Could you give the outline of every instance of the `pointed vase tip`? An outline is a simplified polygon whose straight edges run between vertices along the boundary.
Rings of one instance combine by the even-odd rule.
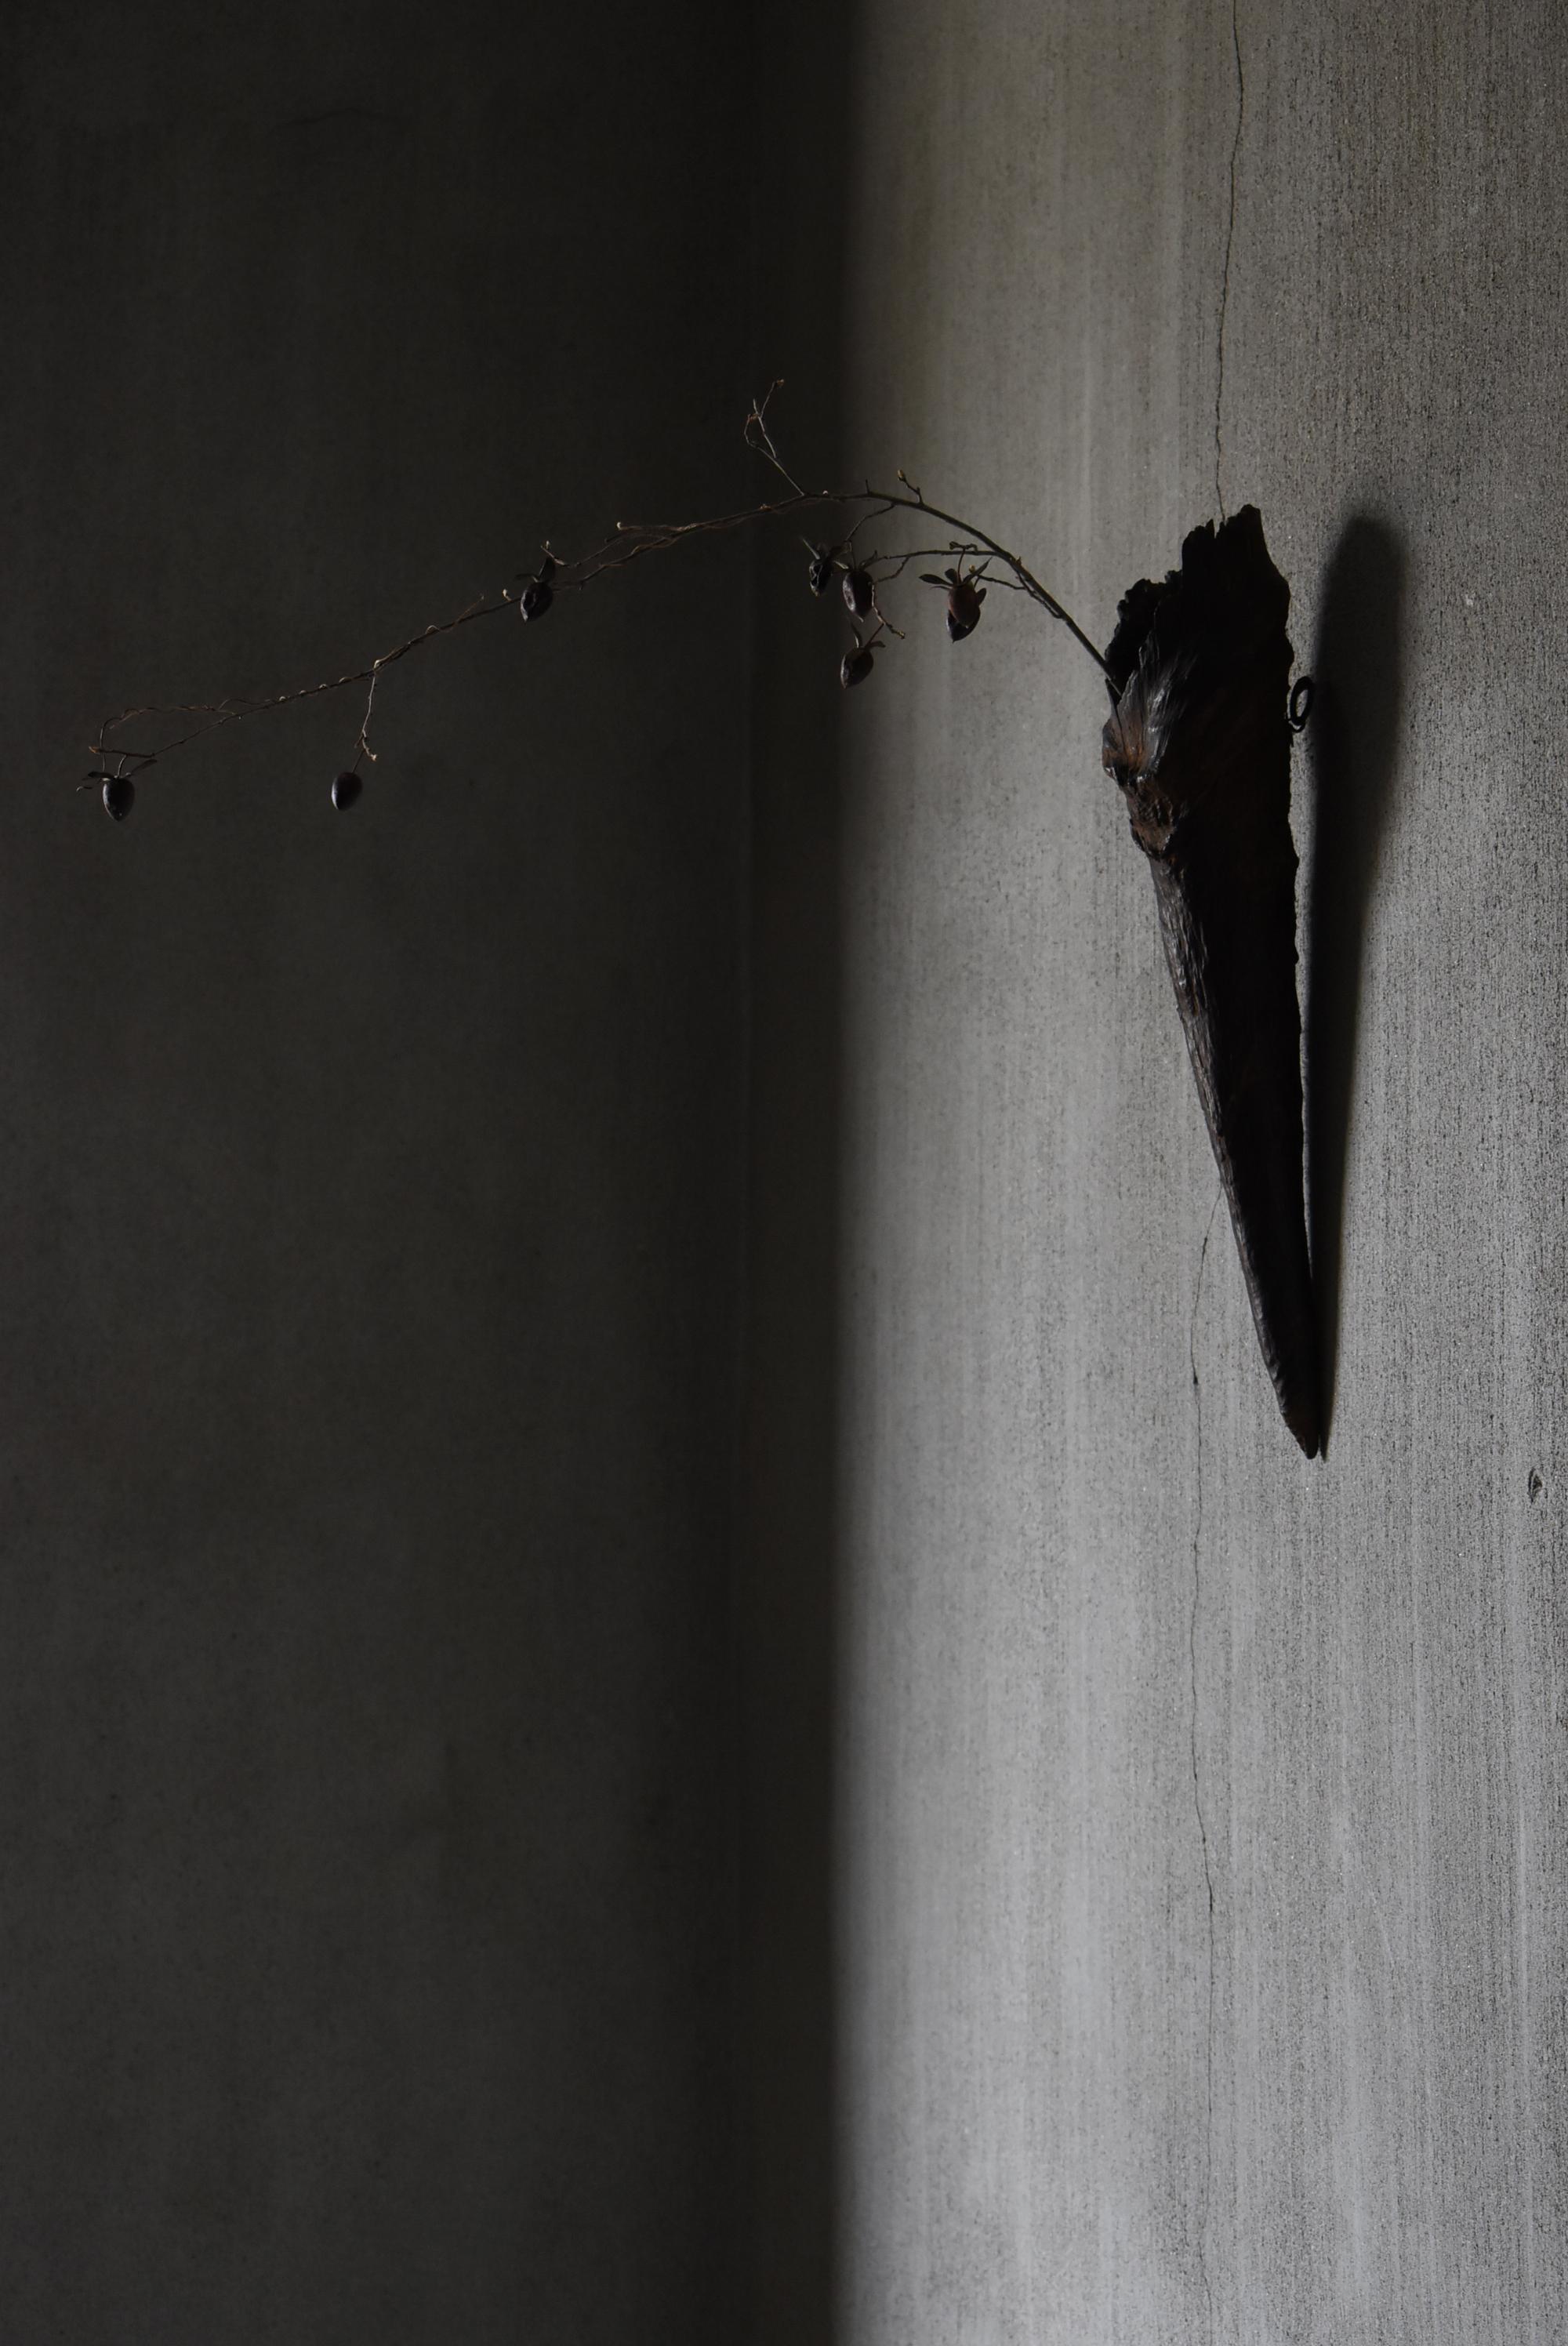
[[[1287,1424],[1307,1459],[1318,1458],[1321,1454],[1321,1443],[1318,1411],[1313,1402],[1308,1398],[1297,1401],[1288,1406],[1282,1404],[1282,1412]]]

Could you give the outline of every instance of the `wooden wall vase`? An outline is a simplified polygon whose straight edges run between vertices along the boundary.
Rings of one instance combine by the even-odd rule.
[[[1122,600],[1107,658],[1114,712],[1103,732],[1103,763],[1124,794],[1134,838],[1149,860],[1165,948],[1197,1087],[1223,1185],[1262,1352],[1286,1423],[1308,1457],[1320,1448],[1318,1352],[1305,1211],[1301,1026],[1296,980],[1296,852],[1289,824],[1290,765],[1288,588],[1269,558],[1257,510],[1247,506],[1219,525],[1206,525],[1185,538],[1180,566],[1159,583],[1141,579]]]

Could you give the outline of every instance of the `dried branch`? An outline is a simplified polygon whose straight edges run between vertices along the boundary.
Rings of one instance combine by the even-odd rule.
[[[833,544],[820,545],[803,539],[813,557],[809,583],[820,595],[839,571],[853,582],[848,597],[852,619],[873,618],[871,636],[859,632],[840,669],[845,685],[863,680],[885,636],[903,638],[881,607],[880,592],[899,579],[911,560],[947,557],[955,566],[938,585],[949,585],[949,632],[956,638],[972,630],[984,590],[970,583],[982,578],[1023,594],[1070,633],[1105,675],[1111,673],[1098,648],[1018,556],[977,526],[931,504],[900,468],[899,489],[806,489],[780,457],[766,416],[777,381],[748,413],[742,437],[781,479],[789,494],[729,513],[681,524],[616,524],[613,535],[578,557],[561,561],[545,541],[539,566],[521,586],[478,597],[452,618],[436,622],[361,667],[311,684],[257,699],[233,695],[217,703],[138,704],[102,721],[89,747],[98,764],[78,787],[101,781],[108,811],[123,820],[135,798],[134,777],[223,727],[355,686],[367,687],[365,707],[351,762],[333,786],[334,803],[346,807],[360,794],[360,762],[377,759],[368,737],[377,686],[383,672],[430,643],[486,617],[516,609],[526,623],[544,617],[557,596],[579,592],[604,576],[689,540],[829,508],[867,508]],[[903,511],[946,525],[958,534],[942,546],[858,553],[860,533]],[[204,719],[150,748],[111,740],[138,719]],[[962,607],[967,624],[954,627],[956,607]]]

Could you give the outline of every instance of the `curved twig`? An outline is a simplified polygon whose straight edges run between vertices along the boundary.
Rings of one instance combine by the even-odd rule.
[[[748,411],[742,437],[779,475],[789,495],[738,510],[683,524],[617,524],[612,536],[572,561],[555,560],[554,592],[578,592],[606,574],[691,539],[722,534],[750,525],[827,508],[868,507],[833,550],[836,556],[850,549],[860,529],[896,512],[910,511],[947,525],[961,535],[946,546],[873,554],[862,558],[861,567],[885,566],[879,586],[898,578],[910,561],[941,553],[964,559],[987,555],[1013,574],[994,582],[1023,592],[1071,634],[1105,675],[1111,675],[1105,658],[1085,632],[1017,555],[976,525],[932,504],[900,468],[898,491],[875,488],[807,490],[779,455],[767,421],[768,405],[779,384],[776,380]],[[217,703],[137,704],[101,722],[88,750],[97,760],[117,759],[121,774],[129,767],[137,773],[226,726],[357,685],[369,688],[351,765],[376,755],[367,738],[377,684],[382,672],[437,638],[517,607],[520,595],[504,586],[497,596],[481,595],[449,620],[435,622],[364,665],[309,685],[257,699],[232,695]],[[149,750],[110,741],[109,737],[139,719],[199,718],[205,721]],[[879,626],[898,634],[878,606]]]

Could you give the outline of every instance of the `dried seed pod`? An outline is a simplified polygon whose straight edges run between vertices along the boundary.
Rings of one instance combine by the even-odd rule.
[[[845,654],[840,665],[840,674],[841,686],[847,688],[864,681],[872,672],[874,646],[858,647]]]
[[[972,633],[979,622],[986,588],[977,583],[983,572],[973,569],[966,579],[957,568],[950,567],[940,576],[934,574],[920,574],[921,582],[945,589],[947,597],[946,627],[951,640],[957,643]]]
[[[519,598],[521,616],[525,623],[543,616],[549,610],[554,600],[553,590],[547,576],[542,568],[541,575],[529,581]],[[552,562],[547,567],[552,574],[555,566]]]
[[[843,598],[850,613],[858,618],[867,617],[873,607],[874,587],[871,574],[864,567],[854,566],[846,573],[842,587]]]
[[[363,779],[357,771],[346,770],[338,774],[331,786],[331,803],[337,811],[346,811],[353,805],[361,794]]]
[[[954,576],[948,594],[945,618],[949,638],[955,643],[963,639],[978,626],[986,590],[983,586],[976,586],[972,575],[967,579]]]
[[[1299,1015],[1296,980],[1296,853],[1289,827],[1288,586],[1269,560],[1258,512],[1251,506],[1186,537],[1180,567],[1160,584],[1140,580],[1121,601],[1117,628],[1106,654],[1115,711],[1103,731],[1103,763],[1124,794],[1134,839],[1149,860],[1166,954],[1202,1107],[1230,1213],[1261,1350],[1288,1425],[1308,1457],[1320,1446],[1318,1352],[1304,1207],[1304,1150]]]
[[[979,627],[979,608],[986,598],[986,589],[974,589],[966,579],[961,579],[948,597],[948,641],[961,643]]]
[[[809,585],[813,595],[819,597],[824,596],[831,583],[834,566],[834,549],[827,546],[821,546],[817,548],[808,574]]]
[[[117,821],[124,821],[132,811],[136,795],[134,784],[128,776],[113,776],[105,778],[102,792],[102,802],[107,813]]]
[[[558,566],[554,556],[546,552],[538,568],[537,578],[540,584],[548,586],[555,575]]]

